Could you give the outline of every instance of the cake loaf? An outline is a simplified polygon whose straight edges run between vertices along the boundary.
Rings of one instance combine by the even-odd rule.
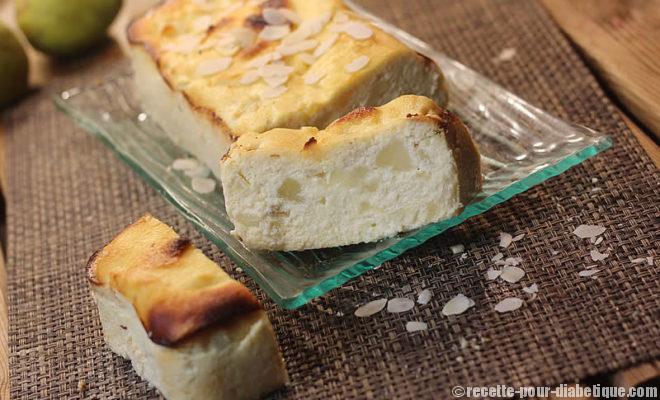
[[[287,375],[272,327],[264,310],[249,290],[240,283],[230,278],[224,271],[187,240],[178,236],[170,227],[148,215],[128,227],[108,244],[92,256],[88,264],[88,276],[93,296],[97,304],[106,342],[115,353],[130,360],[137,374],[154,386],[169,400],[256,399],[286,384]]]
[[[232,142],[246,132],[261,132],[276,128],[325,127],[334,120],[360,106],[379,106],[403,94],[425,95],[442,106],[448,100],[443,75],[434,62],[410,49],[394,38],[351,11],[339,0],[273,0],[265,1],[243,0],[169,0],[132,23],[128,30],[136,85],[146,110],[170,135],[175,142],[206,164],[219,176],[219,161]]]
[[[276,250],[299,250],[339,246],[379,240],[453,216],[481,189],[480,155],[465,126],[455,115],[439,107],[429,98],[409,95],[401,97],[381,107],[358,109],[337,120],[323,130],[309,127],[296,130],[279,128],[262,133],[244,134],[233,145],[222,161],[222,182],[227,212],[235,227],[234,233],[250,248]]]

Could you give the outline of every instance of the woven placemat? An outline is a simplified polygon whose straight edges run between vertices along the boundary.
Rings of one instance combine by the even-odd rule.
[[[304,399],[419,398],[449,398],[452,385],[523,385],[569,383],[585,377],[660,356],[660,297],[658,287],[660,177],[582,62],[540,6],[532,1],[372,0],[365,3],[372,10],[509,88],[529,101],[561,117],[613,135],[614,148],[556,178],[432,240],[301,309],[290,312],[277,307],[221,253],[213,247],[104,146],[55,110],[45,94],[35,95],[4,117],[8,144],[8,265],[11,391],[13,398],[32,399],[58,398],[135,399],[157,397],[156,393],[135,376],[128,361],[112,354],[104,344],[95,306],[88,292],[83,266],[90,253],[143,213],[150,212],[174,226],[258,294],[274,324],[291,377],[291,385],[275,397]],[[498,249],[499,230],[527,236],[504,251],[507,256],[522,256],[526,276],[521,283],[486,282],[484,275]],[[382,313],[362,320],[351,315],[356,306],[378,297],[414,296],[423,288],[433,289],[432,302],[401,314]],[[601,263],[597,279],[579,277],[577,272],[592,264],[588,251],[594,246],[570,233],[578,224],[598,224],[607,228],[600,249],[612,254]],[[443,304],[459,292],[477,302],[467,313],[450,318],[441,316]],[[492,306],[508,295],[523,296],[529,300],[515,313],[497,314]],[[74,74],[66,84],[88,84],[108,71],[107,63]],[[406,321],[427,321],[428,332],[406,333]],[[538,297],[534,300],[520,290],[523,284],[538,283]],[[517,54],[508,62],[495,61],[504,48],[514,48]],[[465,243],[467,258],[452,254],[449,245]],[[652,264],[630,262],[632,258],[655,256]]]

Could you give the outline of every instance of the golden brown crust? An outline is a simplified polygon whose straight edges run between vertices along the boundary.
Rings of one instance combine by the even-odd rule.
[[[104,247],[93,254],[87,265],[87,273],[90,283],[96,286],[107,286],[118,292],[132,303],[146,331],[154,342],[166,346],[173,346],[203,330],[228,326],[239,319],[262,308],[251,292],[240,283],[232,279],[216,264],[207,258],[186,239],[178,236],[171,228],[149,215],[146,215],[125,229]]]
[[[189,296],[184,300],[177,298],[170,298],[152,308],[148,315],[145,327],[152,341],[160,345],[171,346],[189,337],[195,333],[209,327],[227,326],[235,320],[255,311],[261,310],[261,306],[249,290],[237,281],[231,281],[220,287],[197,292],[194,296]]]

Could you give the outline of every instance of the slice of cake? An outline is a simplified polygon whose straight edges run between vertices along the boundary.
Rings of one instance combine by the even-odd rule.
[[[250,248],[277,250],[298,250],[339,246],[378,240],[456,215],[481,188],[480,155],[465,126],[455,115],[439,107],[429,98],[417,96],[403,96],[381,107],[358,109],[334,122],[323,131],[315,128],[289,129],[276,129],[260,134],[244,134],[233,145],[221,164],[221,175],[227,212],[235,227],[234,233]]]
[[[442,73],[432,61],[416,53],[391,36],[349,10],[340,0],[272,0],[268,1],[238,0],[169,0],[134,22],[128,30],[137,87],[147,111],[170,135],[177,143],[206,164],[218,175],[220,159],[232,141],[246,132],[261,132],[275,128],[325,127],[334,120],[360,106],[378,106],[404,94],[426,95],[442,105],[446,103],[447,95]]]
[[[273,330],[266,314],[256,299],[245,286],[229,277],[221,268],[169,227],[151,216],[147,215],[128,227],[107,245],[94,254],[88,264],[88,275],[92,292],[97,304],[106,342],[114,352],[130,360],[137,374],[152,384],[169,400],[256,399],[284,385],[288,378]]]

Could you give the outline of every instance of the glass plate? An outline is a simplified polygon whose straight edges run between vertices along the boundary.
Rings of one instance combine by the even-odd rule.
[[[99,84],[90,87],[70,89],[55,96],[56,104],[89,132],[99,137],[142,177],[157,190],[214,243],[250,275],[271,298],[285,308],[296,308],[418,245],[452,227],[560,173],[611,146],[611,139],[588,128],[569,124],[538,109],[463,65],[432,49],[425,43],[369,14],[347,0],[348,5],[419,52],[431,58],[440,65],[449,83],[450,101],[449,107],[467,123],[481,151],[484,176],[483,192],[457,216],[392,238],[373,243],[301,252],[269,252],[248,250],[229,233],[233,227],[226,214],[222,195],[219,190],[203,196],[190,189],[190,178],[169,168],[173,161],[186,156],[185,152],[172,143],[158,125],[143,113],[132,85],[130,69],[126,66]]]

